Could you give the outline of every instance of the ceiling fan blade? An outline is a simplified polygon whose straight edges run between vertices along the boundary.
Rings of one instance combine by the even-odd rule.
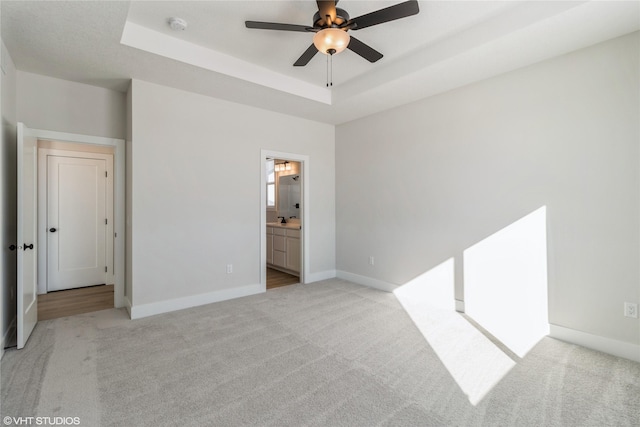
[[[326,18],[327,15],[330,16],[330,22],[334,22],[336,18],[336,0],[323,1],[325,0],[317,0],[316,2],[318,6],[319,14],[322,20],[321,25],[328,24]]]
[[[300,32],[304,32],[317,31],[313,28],[308,26],[302,25],[291,24],[277,23],[264,22],[252,21],[245,21],[246,28],[257,29],[274,30],[291,31]]]
[[[414,0],[411,0],[401,3],[360,16],[349,20],[343,27],[348,27],[353,30],[357,30],[379,24],[403,18],[417,14],[419,11],[418,1]]]
[[[311,44],[309,48],[303,53],[293,65],[296,66],[303,66],[307,65],[309,61],[313,58],[318,51],[314,44]]]
[[[382,54],[356,38],[351,35],[349,45],[346,47],[370,62],[375,62],[382,58],[384,54]]]

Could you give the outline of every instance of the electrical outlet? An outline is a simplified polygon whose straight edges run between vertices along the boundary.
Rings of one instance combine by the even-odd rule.
[[[638,318],[638,304],[634,303],[626,302],[624,304],[624,316],[627,317],[634,318]]]
[[[226,269],[227,274],[232,274],[233,272],[233,265],[231,264],[227,264]]]
[[[369,265],[372,265],[373,267],[374,263],[374,258],[375,257],[371,256],[369,258]]]

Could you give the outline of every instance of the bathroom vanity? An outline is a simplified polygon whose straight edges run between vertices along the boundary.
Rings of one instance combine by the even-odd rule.
[[[267,258],[267,266],[287,273],[299,276],[301,264],[301,259],[300,255],[301,251],[301,228],[299,222],[282,224],[280,223],[267,223],[266,230]]]

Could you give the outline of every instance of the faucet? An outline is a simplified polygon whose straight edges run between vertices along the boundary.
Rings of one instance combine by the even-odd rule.
[[[279,218],[281,218],[281,222],[279,223],[284,224],[286,223],[285,217],[281,216],[276,217]]]

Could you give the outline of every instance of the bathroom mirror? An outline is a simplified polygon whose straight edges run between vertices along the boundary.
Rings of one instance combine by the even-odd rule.
[[[287,220],[291,217],[300,218],[301,194],[301,176],[298,174],[279,177],[278,186],[278,216],[284,216]]]

